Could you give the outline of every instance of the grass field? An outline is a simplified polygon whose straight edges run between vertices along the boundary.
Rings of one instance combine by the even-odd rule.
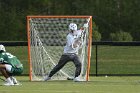
[[[98,74],[140,74],[140,55],[139,57],[140,53],[140,46],[98,46]],[[89,73],[95,73],[96,64],[95,63],[95,47],[93,47],[91,61],[91,72]]]
[[[29,81],[29,77],[25,76],[20,76],[16,78],[23,84],[20,86],[2,86],[3,82],[4,81],[0,81],[0,93],[139,93],[140,91],[140,77],[106,77],[90,77],[90,81],[86,82],[76,82],[64,80],[65,81],[56,81],[38,82],[31,82]]]
[[[140,91],[140,77],[138,76],[127,76],[129,77],[124,76],[120,77],[115,76],[103,77],[105,76],[95,77],[96,76],[90,77],[90,81],[86,82],[80,82],[66,81],[68,80],[62,81],[58,81],[38,82],[30,82],[28,76],[18,76],[17,78],[22,84],[22,86],[12,86],[6,87],[8,86],[2,86],[3,82],[4,81],[0,80],[0,93],[139,93]],[[98,73],[103,74],[140,74],[140,56],[139,58],[140,52],[140,47],[128,47],[108,46],[101,46],[100,48],[99,46],[98,57]],[[22,62],[24,66],[24,73],[22,74],[29,74],[28,55],[27,51],[27,47],[22,47],[16,46],[18,47],[6,47],[7,51],[10,52],[18,57]],[[95,73],[95,50],[93,46],[91,61],[91,67],[90,74]]]

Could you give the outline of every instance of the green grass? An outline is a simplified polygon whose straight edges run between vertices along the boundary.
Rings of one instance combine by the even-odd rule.
[[[139,93],[140,89],[140,77],[106,77],[90,77],[90,81],[86,82],[76,82],[64,80],[65,81],[56,81],[38,82],[31,82],[29,81],[29,77],[22,76],[18,76],[17,78],[22,84],[22,86],[2,86],[3,81],[0,81],[0,93]]]
[[[98,73],[101,74],[140,74],[140,56],[139,58],[140,52],[140,47],[138,46],[99,46],[98,49]],[[89,73],[95,73],[95,48],[93,47],[92,55],[91,60],[92,60],[91,63],[91,72]]]

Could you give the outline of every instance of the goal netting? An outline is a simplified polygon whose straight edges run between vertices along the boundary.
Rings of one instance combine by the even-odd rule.
[[[27,21],[28,39],[28,43],[30,70],[30,80],[33,81],[39,81],[44,79],[44,76],[46,76],[58,62],[60,58],[63,53],[63,49],[66,43],[66,37],[69,32],[68,29],[68,25],[71,23],[76,23],[79,29],[86,23],[88,23],[89,26],[85,30],[82,36],[82,43],[83,41],[82,47],[79,51],[79,56],[82,64],[82,68],[80,77],[86,81],[87,80],[88,80],[90,66],[91,46],[91,37],[92,25],[91,16],[27,16]],[[68,62],[65,66],[52,77],[52,80],[65,80],[68,78],[73,78],[75,73],[75,69],[76,69],[73,63],[74,62]]]

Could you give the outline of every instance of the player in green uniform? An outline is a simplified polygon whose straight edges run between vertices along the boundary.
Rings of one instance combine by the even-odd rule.
[[[6,52],[5,47],[2,45],[0,45],[0,71],[2,74],[6,79],[6,83],[3,84],[7,86],[16,85],[20,85],[17,81],[15,77],[12,76],[16,75],[20,75],[23,71],[23,66],[19,60],[18,60],[16,56],[15,56],[10,53]]]

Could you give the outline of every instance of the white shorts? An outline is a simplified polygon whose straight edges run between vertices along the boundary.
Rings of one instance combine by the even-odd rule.
[[[6,70],[6,71],[11,72],[12,66],[8,64],[5,64]]]

